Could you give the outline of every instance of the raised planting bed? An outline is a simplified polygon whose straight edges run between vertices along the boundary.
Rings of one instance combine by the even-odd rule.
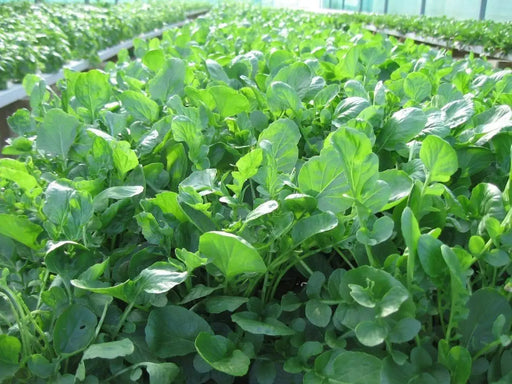
[[[120,43],[97,52],[97,56],[93,62],[86,59],[78,60],[74,60],[64,65],[61,69],[54,73],[39,73],[38,76],[44,80],[47,85],[52,85],[64,77],[64,71],[69,70],[79,72],[89,69],[98,65],[98,61],[103,62],[115,57],[121,50],[133,48],[135,39],[144,40],[161,36],[164,31],[184,25],[187,21],[183,20],[170,24],[165,25],[161,27],[145,33],[133,37]],[[27,97],[27,93],[22,84],[16,84],[10,83],[7,89],[0,91],[0,108]],[[186,13],[186,19],[193,19],[208,12],[205,8],[192,11]]]
[[[21,82],[25,75],[38,72],[49,73],[57,72],[67,61],[85,59],[99,61],[98,53],[141,34],[162,28],[169,24],[183,20],[187,11],[205,8],[205,2],[186,3],[158,1],[142,2],[137,1],[115,5],[97,5],[44,3],[14,2],[0,4],[0,89],[7,89],[9,81]]]
[[[368,384],[439,383],[502,384],[511,382],[512,211],[511,207],[512,77],[510,71],[495,71],[487,61],[471,57],[460,60],[409,40],[403,42],[350,25],[346,31],[336,28],[331,15],[226,6],[135,48],[133,61],[125,54],[102,71],[66,72],[53,93],[37,78],[29,87],[31,109],[20,109],[8,120],[16,136],[2,152],[14,158],[0,159],[0,379],[8,383],[32,382],[193,383],[339,383]]]
[[[334,16],[339,27],[355,23],[361,23],[369,30],[400,38],[408,38],[418,42],[452,50],[456,50],[507,61],[512,61],[512,22],[503,23],[491,21],[469,20],[456,20],[444,17],[430,17],[358,13],[331,9],[308,10],[316,13],[329,14]]]

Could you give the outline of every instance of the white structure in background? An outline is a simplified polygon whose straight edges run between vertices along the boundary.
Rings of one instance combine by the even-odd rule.
[[[263,0],[260,2],[264,5],[279,7],[287,8],[304,9],[317,9],[321,8],[321,0]]]

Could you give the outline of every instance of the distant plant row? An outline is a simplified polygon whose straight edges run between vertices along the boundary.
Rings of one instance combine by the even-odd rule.
[[[115,6],[106,4],[100,5],[66,4],[34,4],[27,2],[13,2],[0,5],[0,89],[6,89],[8,80],[21,81],[26,74],[38,72],[51,73],[58,71],[67,61],[88,58],[93,61],[97,58],[97,52],[140,34],[182,19],[186,10],[196,9],[205,5],[197,2],[175,3],[171,7],[166,1],[124,3]]]
[[[484,21],[471,20],[456,20],[445,17],[406,16],[394,15],[360,14],[347,14],[336,16],[337,23],[350,23],[359,22],[376,26],[378,28],[383,28],[394,29],[403,33],[414,33],[426,37],[431,37],[441,39],[456,47],[482,46],[487,53],[498,54],[505,54],[512,53],[512,22],[502,23],[488,20]]]

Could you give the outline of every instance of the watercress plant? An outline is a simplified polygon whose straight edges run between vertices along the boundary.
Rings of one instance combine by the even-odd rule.
[[[19,109],[8,121],[17,136],[9,140],[0,163],[0,307],[0,379],[6,382],[295,383],[509,383],[511,378],[511,174],[511,71],[496,72],[486,61],[472,57],[454,61],[448,53],[366,32],[355,24],[344,30],[334,29],[335,17],[266,9],[222,7],[182,28],[166,32],[161,40],[137,41],[132,60],[125,51],[102,71],[68,72],[54,93],[36,75],[25,78],[32,110]]]

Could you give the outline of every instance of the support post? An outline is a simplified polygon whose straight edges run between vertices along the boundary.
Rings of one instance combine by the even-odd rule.
[[[359,12],[361,13],[363,9],[363,0],[359,0],[359,7],[358,12]]]
[[[425,15],[426,4],[426,0],[422,0],[421,4],[420,15],[423,16]]]
[[[480,10],[479,14],[479,18],[480,20],[484,20],[485,18],[487,4],[487,0],[481,0]]]
[[[342,0],[342,2],[341,9],[344,10],[345,8],[345,0]]]
[[[384,3],[384,14],[387,14],[388,12],[389,4],[389,0],[385,0]]]
[[[328,8],[331,9],[332,9],[332,0],[329,0]]]

